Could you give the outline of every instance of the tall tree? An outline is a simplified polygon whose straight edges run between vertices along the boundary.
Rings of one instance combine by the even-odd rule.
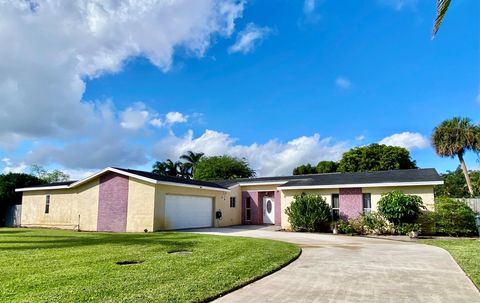
[[[415,161],[411,159],[409,151],[406,149],[401,147],[376,144],[369,144],[371,145],[354,148],[343,154],[342,158],[339,162],[338,171],[343,172],[378,171],[400,169],[412,169],[417,168]]]
[[[460,162],[470,195],[474,196],[474,193],[469,175],[468,170],[463,157],[466,151],[470,150],[478,152],[479,150],[480,133],[479,128],[472,123],[470,118],[455,117],[444,121],[439,126],[435,127],[432,136],[432,143],[438,155],[442,157],[449,157],[453,158],[457,156]]]
[[[437,0],[437,13],[435,21],[432,32],[432,38],[434,38],[439,29],[442,22],[445,16],[451,2],[451,0]]]
[[[197,164],[204,155],[204,153],[196,153],[192,151],[189,151],[184,154],[180,156],[180,159],[185,161],[183,164],[183,169],[187,174],[189,177],[193,176],[195,168]]]
[[[47,183],[49,183],[67,181],[71,178],[70,177],[69,175],[57,169],[50,171],[39,165],[35,164],[30,166],[30,171],[31,175],[43,180]]]
[[[445,173],[441,174],[444,184],[435,186],[435,196],[441,197],[460,198],[467,198],[471,196],[469,192],[463,172],[459,165],[455,171],[448,171]],[[480,170],[474,170],[469,172],[469,176],[471,180],[474,194],[476,197],[480,195]]]
[[[333,161],[321,161],[317,164],[316,169],[317,173],[332,173],[337,171],[338,167],[338,163]]]
[[[316,167],[312,166],[310,163],[306,163],[308,164],[298,166],[293,169],[293,175],[301,175],[312,174],[316,174],[317,172]]]
[[[165,160],[164,162],[156,161],[152,167],[152,172],[156,174],[167,176],[177,177],[182,177],[182,163],[179,161],[175,161],[175,162],[170,159]]]
[[[194,174],[194,179],[201,180],[220,180],[225,179],[246,178],[255,177],[255,171],[249,167],[248,162],[244,159],[240,159],[226,155],[221,156],[203,157],[197,164]]]

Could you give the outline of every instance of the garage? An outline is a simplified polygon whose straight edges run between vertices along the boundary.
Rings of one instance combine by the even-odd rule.
[[[192,228],[211,227],[213,224],[213,198],[209,197],[172,195],[166,195],[165,208],[165,218],[167,229],[183,229]]]

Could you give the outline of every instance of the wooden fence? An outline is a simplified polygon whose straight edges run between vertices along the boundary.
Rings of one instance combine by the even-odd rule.
[[[478,213],[480,213],[480,198],[464,198],[460,199],[457,199],[464,202],[475,212]]]

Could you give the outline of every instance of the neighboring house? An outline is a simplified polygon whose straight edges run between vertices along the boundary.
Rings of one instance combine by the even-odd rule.
[[[443,184],[442,179],[434,169],[397,170],[376,172],[338,173],[277,177],[268,177],[207,182],[162,176],[142,171],[117,168],[107,168],[94,175],[79,181],[59,183],[19,189],[16,191],[23,192],[21,222],[22,226],[68,228],[90,231],[120,231],[135,232],[191,228],[215,226],[216,227],[243,224],[274,224],[288,229],[289,225],[285,210],[294,200],[294,196],[303,192],[322,195],[332,207],[334,217],[349,218],[377,209],[377,204],[382,194],[396,189],[408,194],[420,195],[426,207],[432,209],[434,202],[434,185]]]

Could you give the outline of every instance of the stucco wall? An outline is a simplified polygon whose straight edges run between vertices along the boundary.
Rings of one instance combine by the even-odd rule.
[[[97,229],[98,210],[99,192],[99,180],[98,178],[79,186],[76,190],[77,207],[76,212],[81,217],[79,218],[80,224],[80,230],[87,231],[96,231]]]
[[[53,190],[49,191],[23,192],[22,205],[21,225],[28,227],[46,227],[67,228],[65,229],[75,228],[78,224],[77,203],[75,194],[72,195],[72,191],[68,190]],[[46,195],[50,194],[50,205],[48,214],[45,213]]]
[[[340,218],[344,220],[357,217],[363,213],[363,207],[362,188],[340,188],[339,191],[339,202]]]
[[[145,230],[152,231],[154,230],[154,217],[155,195],[155,185],[151,183],[132,178],[129,178],[128,204],[127,219],[127,223],[126,232],[141,232]]]
[[[129,186],[129,177],[116,173],[108,173],[100,176],[99,192],[98,215],[97,230],[102,231],[125,232],[127,223],[128,198]]]

